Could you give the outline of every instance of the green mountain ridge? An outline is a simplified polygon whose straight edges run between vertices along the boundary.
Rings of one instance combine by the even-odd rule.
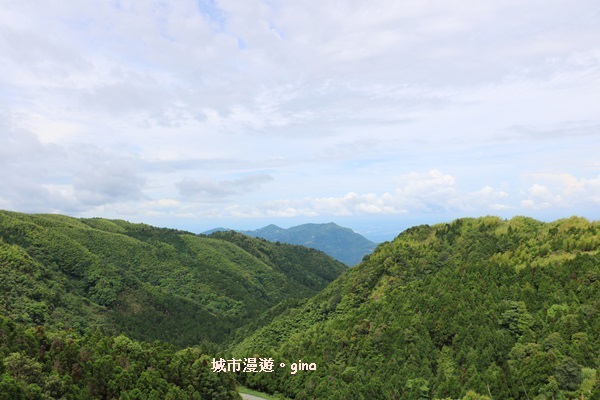
[[[318,250],[256,238],[233,231],[217,231],[208,236],[116,220],[0,211],[0,399],[240,399],[236,384],[297,399],[600,399],[599,373],[600,357],[600,223],[575,217],[546,223],[522,216],[507,221],[494,217],[460,219],[447,224],[415,226],[401,233],[395,240],[381,244],[357,266],[350,269]],[[273,358],[276,367],[272,373],[211,372],[212,357],[225,359],[254,357]]]
[[[296,399],[538,399],[578,398],[595,399],[600,395],[598,375],[600,350],[600,289],[600,223],[575,217],[546,224],[523,216],[506,221],[492,217],[459,219],[451,223],[410,228],[391,242],[383,244],[361,264],[349,270],[308,301],[281,314],[231,349],[233,357],[273,357],[276,363],[316,363],[316,371],[305,370],[292,374],[283,367],[272,374],[239,374],[238,378],[247,386],[272,393],[277,391]]]
[[[3,294],[0,306],[2,314],[26,325],[47,324],[74,328],[81,331],[100,326],[108,332],[123,333],[140,340],[161,340],[182,346],[206,342],[220,343],[233,336],[235,330],[282,300],[306,297],[315,294],[345,269],[342,264],[317,251],[248,238],[246,242],[262,249],[260,257],[229,241],[198,236],[187,232],[100,218],[78,219],[56,215],[31,215],[0,211],[0,259],[2,263],[0,286]]]
[[[249,236],[262,238],[274,242],[279,242],[304,246],[320,250],[349,266],[353,266],[362,261],[363,257],[371,253],[377,246],[377,244],[365,238],[351,229],[340,226],[334,223],[326,223],[322,224],[308,223],[284,229],[273,224],[268,225],[262,228],[254,230],[243,230],[239,232]],[[203,233],[210,234],[221,231],[228,230],[224,228],[216,228]]]
[[[239,234],[221,239],[204,237],[182,231],[101,218],[79,219],[58,215],[28,214],[0,210],[0,399],[168,399],[172,400],[207,399],[240,399],[235,378],[231,372],[214,373],[210,367],[219,347],[235,338],[238,331],[246,335],[260,326],[255,323],[267,311],[272,314],[315,294],[347,268],[320,251],[297,246],[273,243]]]

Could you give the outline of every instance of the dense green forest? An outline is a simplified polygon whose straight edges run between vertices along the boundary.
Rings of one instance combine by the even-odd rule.
[[[268,310],[272,313],[318,292],[345,270],[346,266],[319,251],[247,237],[210,238],[181,231],[100,218],[77,219],[59,215],[33,215],[0,210],[0,399],[70,398],[75,399],[238,399],[235,380],[230,373],[211,373],[211,362],[220,346],[230,342],[240,327],[246,335],[260,325],[250,324]]]
[[[349,269],[320,251],[253,238],[234,232],[218,232],[208,236],[116,220],[0,212],[0,399],[238,399],[237,384],[298,399],[600,399],[599,377],[600,223],[574,217],[549,223],[519,216],[508,221],[493,217],[460,219],[448,224],[416,226],[401,233],[394,241],[382,244],[358,266]],[[212,372],[212,359],[272,358],[274,372]]]
[[[90,331],[84,337],[69,330],[62,330],[47,332],[43,326],[27,329],[7,318],[0,316],[0,357],[4,361],[0,366],[0,398],[8,400],[31,399],[83,399],[160,400],[239,399],[237,388],[233,375],[228,373],[213,374],[210,368],[212,357],[204,353],[197,347],[180,350],[171,345],[157,341],[152,344],[131,340],[125,336],[109,337],[97,331]]]
[[[360,265],[349,270],[312,299],[273,318],[271,322],[232,348],[232,356],[239,358],[252,356],[269,357],[287,365],[269,374],[241,373],[238,377],[245,385],[273,393],[277,391],[296,399],[579,399],[600,399],[598,379],[600,318],[600,224],[575,217],[550,223],[519,217],[506,221],[492,217],[475,219],[460,219],[448,224],[418,226],[405,231],[393,241],[382,245]],[[291,363],[306,363],[304,369],[292,374]],[[309,363],[315,363],[316,371],[306,368]]]
[[[194,235],[188,232],[104,219],[78,219],[57,215],[31,215],[0,211],[0,297],[0,312],[17,322],[27,325],[47,325],[72,329],[81,333],[97,327],[114,334],[122,333],[139,340],[164,340],[180,346],[194,345],[203,342],[223,343],[239,328],[283,300],[307,297],[315,294],[345,270],[345,266],[318,251],[296,246],[270,243],[260,239],[246,238],[243,248],[233,241]]]

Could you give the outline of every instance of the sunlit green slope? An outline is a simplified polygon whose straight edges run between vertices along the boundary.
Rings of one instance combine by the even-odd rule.
[[[273,393],[278,391],[297,399],[408,399],[451,398],[532,399],[598,398],[600,307],[600,223],[574,217],[548,224],[519,216],[508,221],[488,217],[476,219],[460,219],[448,224],[414,227],[400,234],[394,241],[382,245],[360,265],[347,271],[320,293],[300,307],[284,313],[232,349],[232,354],[240,358],[257,356],[273,358],[276,364],[285,363],[287,368],[276,368],[273,374],[242,373],[238,376],[249,386]],[[306,370],[291,374],[290,363],[316,363],[316,371]]]

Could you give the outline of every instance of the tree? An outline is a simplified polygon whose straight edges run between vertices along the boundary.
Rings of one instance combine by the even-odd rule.
[[[27,383],[37,383],[41,382],[42,365],[33,359],[21,353],[14,352],[8,355],[4,360],[5,367],[8,373],[18,380]]]
[[[581,366],[576,363],[571,357],[566,357],[556,365],[555,370],[556,381],[561,389],[573,391],[578,389],[582,382],[583,378]]]
[[[3,373],[5,374],[0,375],[0,398],[5,399],[9,399],[18,400],[25,399],[25,392],[22,385],[8,373]]]

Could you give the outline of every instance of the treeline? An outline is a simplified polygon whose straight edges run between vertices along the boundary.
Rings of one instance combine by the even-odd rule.
[[[211,373],[212,356],[206,354],[197,347],[178,350],[171,345],[157,341],[152,344],[132,340],[124,336],[108,337],[97,331],[90,331],[83,337],[71,331],[60,331],[46,332],[43,326],[28,329],[0,315],[0,398],[9,400],[32,399],[78,399],[163,400],[240,399],[234,377],[227,373]]]
[[[238,378],[248,386],[272,393],[279,392],[296,399],[582,399],[600,399],[598,372],[600,349],[599,335],[600,331],[600,224],[577,217],[546,224],[523,216],[506,221],[487,216],[477,219],[460,219],[448,224],[418,226],[405,231],[392,242],[382,245],[360,265],[348,271],[309,301],[274,318],[272,322],[232,349],[232,355],[240,358],[257,355],[288,364],[299,361],[317,364],[317,371],[299,371],[293,376],[288,369],[277,369],[271,374],[239,374]]]

